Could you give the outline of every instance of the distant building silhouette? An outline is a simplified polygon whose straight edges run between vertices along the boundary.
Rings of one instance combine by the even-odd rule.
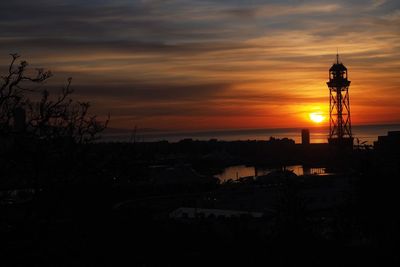
[[[291,139],[286,138],[278,139],[280,138],[270,137],[269,140],[265,141],[268,143],[266,144],[273,145],[295,145],[295,141]]]
[[[375,149],[380,152],[386,152],[400,154],[400,131],[389,131],[387,135],[385,136],[378,136],[378,140],[374,142],[374,149]]]
[[[303,129],[301,130],[302,144],[305,145],[309,145],[310,143],[310,133],[309,129]]]
[[[185,207],[180,207],[169,214],[169,218],[180,219],[184,219],[207,218],[237,218],[245,216],[256,218],[261,218],[263,215],[263,213],[259,212],[242,211],[234,210],[212,209],[195,208]]]

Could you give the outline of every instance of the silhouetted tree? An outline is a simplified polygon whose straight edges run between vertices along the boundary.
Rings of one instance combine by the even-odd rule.
[[[41,69],[31,70],[25,60],[17,62],[20,57],[18,54],[11,54],[11,62],[5,75],[1,77],[0,86],[0,161],[2,165],[0,172],[1,179],[0,183],[8,187],[33,185],[37,189],[43,185],[50,185],[52,181],[76,179],[90,176],[87,174],[98,170],[93,166],[97,163],[90,159],[87,146],[81,146],[97,139],[102,131],[107,127],[108,121],[100,122],[95,115],[89,115],[90,102],[79,102],[71,98],[73,91],[71,87],[72,78],[68,78],[66,85],[62,87],[61,92],[56,95],[50,94],[43,84],[54,75],[49,71]]]
[[[6,75],[1,77],[3,81],[0,88],[0,133],[2,136],[13,134],[17,131],[22,131],[32,137],[44,140],[54,140],[62,138],[67,138],[76,143],[86,143],[94,140],[98,138],[98,134],[106,128],[108,119],[104,122],[99,122],[96,116],[89,115],[90,102],[75,101],[70,97],[73,92],[71,86],[72,78],[68,78],[67,84],[62,89],[60,94],[53,100],[48,90],[40,87],[53,75],[50,71],[46,71],[42,69],[36,69],[36,75],[29,75],[28,64],[26,61],[21,61],[17,65],[16,61],[21,57],[17,54],[11,54],[12,59]],[[40,94],[40,101],[32,101],[30,93]],[[21,119],[25,121],[23,127],[17,125],[22,123],[17,121]]]

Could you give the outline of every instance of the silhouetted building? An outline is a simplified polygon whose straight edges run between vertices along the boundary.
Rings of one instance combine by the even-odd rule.
[[[400,154],[400,131],[389,131],[387,135],[385,136],[378,136],[378,140],[374,142],[374,149],[375,149],[380,152],[388,152],[393,153]]]
[[[263,216],[263,213],[259,212],[240,211],[236,210],[209,209],[196,208],[180,207],[169,214],[170,218],[180,219],[209,218],[238,218],[244,216],[252,217],[255,218],[259,218]]]
[[[307,145],[310,144],[310,133],[309,129],[302,129],[301,134],[302,139],[302,143],[303,145]]]
[[[267,144],[274,145],[295,145],[295,141],[291,139],[286,138],[278,139],[280,138],[270,137],[268,141],[267,142],[266,140]]]

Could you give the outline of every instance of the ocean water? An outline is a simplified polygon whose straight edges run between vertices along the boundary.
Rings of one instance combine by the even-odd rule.
[[[206,131],[196,132],[143,132],[139,129],[137,130],[135,140],[141,142],[149,142],[165,140],[171,142],[178,142],[178,141],[186,138],[190,138],[194,140],[206,140],[215,139],[227,141],[246,140],[267,140],[271,137],[280,138],[287,138],[292,139],[297,143],[301,142],[301,128],[282,128],[278,129],[255,129],[233,130]],[[386,135],[388,131],[400,131],[400,124],[388,124],[386,125],[355,125],[352,129],[356,145],[358,139],[360,143],[364,142],[371,145],[376,141],[378,136],[382,135]],[[311,143],[327,143],[328,131],[328,127],[314,127],[308,128],[310,131],[310,135]],[[106,132],[104,135],[103,141],[133,141],[133,136],[131,131],[115,131]]]

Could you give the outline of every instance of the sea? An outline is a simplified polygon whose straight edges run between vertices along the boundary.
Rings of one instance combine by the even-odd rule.
[[[126,130],[110,129],[105,132],[101,141],[106,142],[153,142],[160,141],[177,142],[184,139],[203,140],[207,140],[216,139],[221,141],[254,140],[269,140],[271,137],[276,138],[288,138],[293,140],[297,143],[301,143],[301,130],[305,128],[276,128],[254,129],[220,130],[210,131],[182,132],[160,131],[154,131],[142,130],[139,128],[135,130]],[[365,144],[372,145],[378,138],[378,136],[387,135],[388,131],[400,131],[400,124],[382,124],[378,125],[356,125],[351,128],[355,139],[354,144]],[[329,131],[328,127],[309,127],[311,143],[326,143]]]

